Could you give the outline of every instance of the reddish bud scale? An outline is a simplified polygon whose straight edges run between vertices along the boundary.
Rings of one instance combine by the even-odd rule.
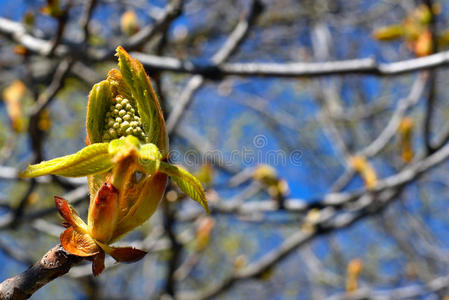
[[[118,211],[118,200],[119,192],[111,183],[105,182],[98,191],[97,195],[91,208],[89,211],[88,231],[93,238],[103,242],[108,242],[110,239],[115,228]]]

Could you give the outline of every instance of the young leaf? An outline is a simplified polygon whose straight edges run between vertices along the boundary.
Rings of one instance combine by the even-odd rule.
[[[111,91],[111,87],[109,81],[105,80],[94,85],[89,95],[87,114],[86,126],[87,130],[87,135],[90,143],[98,143],[102,142],[102,136],[103,132],[104,122],[106,111],[109,106],[113,96]]]
[[[136,189],[139,193],[136,200],[120,220],[116,227],[113,240],[117,240],[121,236],[141,225],[153,215],[157,208],[165,190],[168,179],[167,175],[162,173],[157,173],[142,179]]]
[[[60,239],[61,244],[65,250],[74,255],[85,257],[92,256],[99,253],[100,249],[95,242],[90,236],[89,234],[85,233],[81,233],[73,229],[73,227],[69,227],[61,234]]]
[[[55,200],[56,207],[60,214],[69,225],[73,227],[78,231],[85,233],[87,232],[87,226],[85,223],[79,216],[75,209],[64,199],[60,197],[56,196],[55,196],[54,200]]]
[[[156,145],[149,143],[151,144],[146,144],[141,146],[139,150],[139,158],[138,162],[140,167],[142,168],[145,173],[150,174],[155,174],[158,170],[160,165],[160,161],[162,158],[162,156],[158,149]]]
[[[208,214],[209,210],[204,191],[202,186],[198,179],[185,170],[180,167],[172,165],[162,161],[160,163],[159,171],[164,173],[170,176],[172,180],[176,183],[181,190],[191,198],[201,204]]]
[[[101,251],[93,257],[92,266],[92,272],[94,276],[97,276],[103,272],[105,268],[104,259],[105,261],[105,252],[103,251]]]
[[[143,129],[148,137],[149,137],[147,141],[157,145],[163,155],[166,155],[168,151],[168,137],[166,131],[164,118],[156,95],[153,89],[149,78],[140,62],[130,57],[128,53],[120,46],[116,49],[119,60],[119,67],[124,80],[126,81],[136,102],[139,114],[142,120]]]
[[[119,192],[111,183],[105,183],[100,188],[93,202],[90,207],[88,217],[88,232],[93,238],[100,241],[107,242],[110,240],[115,229],[118,215],[118,198]]]
[[[132,102],[132,105],[135,106],[135,103],[128,85],[124,80],[122,75],[119,70],[115,69],[111,69],[113,70],[109,71],[107,80],[109,81],[113,95],[121,95],[122,97],[127,99]]]
[[[102,249],[104,251],[111,256],[118,262],[129,263],[135,262],[143,258],[147,253],[146,251],[141,250],[131,247],[112,247],[107,245],[100,242],[97,242],[98,244]]]
[[[108,152],[108,143],[98,143],[87,146],[81,150],[74,154],[61,157],[48,161],[44,161],[38,164],[28,166],[19,176],[25,178],[52,174],[69,177],[78,177],[85,176],[107,171],[113,167],[112,161]]]

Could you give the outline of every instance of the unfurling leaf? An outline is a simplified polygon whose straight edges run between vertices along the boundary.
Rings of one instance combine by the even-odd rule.
[[[98,144],[93,144],[86,147],[74,154],[53,159],[49,161],[44,161],[38,164],[28,166],[20,175],[21,177],[26,178],[52,174],[57,175],[71,177],[80,177],[107,171],[111,169],[113,165],[108,152],[108,143],[96,143]]]
[[[136,102],[138,111],[142,120],[142,124],[147,137],[146,141],[155,144],[159,149],[164,157],[168,152],[168,139],[165,127],[165,123],[157,97],[153,89],[149,78],[140,62],[130,57],[128,53],[123,48],[119,46],[116,54],[119,58],[119,68],[124,80],[129,87],[132,95]]]
[[[99,253],[100,249],[96,243],[94,239],[91,238],[89,234],[76,231],[73,227],[69,227],[61,234],[60,239],[61,244],[64,248],[66,250],[70,253],[79,256],[83,257],[87,257],[95,255]]]
[[[89,98],[88,102],[86,124],[88,144],[93,143],[101,143],[103,134],[104,120],[106,115],[106,111],[110,104],[113,96],[111,90],[110,86],[109,81],[105,80],[94,85],[89,94]]]
[[[111,183],[105,183],[99,190],[94,201],[91,205],[88,218],[88,232],[93,238],[99,241],[106,242],[110,241],[111,238],[115,229],[116,224],[118,220],[118,202],[119,192]]]
[[[371,164],[367,161],[365,157],[361,156],[354,156],[350,158],[350,162],[355,171],[357,171],[360,175],[364,181],[367,188],[370,189],[374,187],[377,183],[377,175],[374,169]]]
[[[206,212],[209,212],[209,210],[204,191],[201,184],[198,179],[185,170],[180,167],[166,163],[161,161],[159,170],[164,173],[170,176],[171,178],[185,194],[202,205]]]
[[[74,208],[69,204],[68,204],[66,200],[60,197],[56,196],[55,197],[55,201],[56,207],[61,216],[63,217],[67,224],[74,228],[75,229],[80,232],[87,233],[87,226],[84,222],[79,216]]]

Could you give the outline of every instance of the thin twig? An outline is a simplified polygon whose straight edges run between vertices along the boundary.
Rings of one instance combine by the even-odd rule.
[[[211,60],[214,65],[220,65],[234,53],[247,35],[250,28],[262,11],[263,7],[259,0],[253,0],[251,4],[250,9],[245,18],[242,18],[219,51],[213,56]],[[195,93],[202,85],[205,78],[199,74],[190,79],[177,101],[175,106],[170,114],[166,124],[169,135],[172,133],[178,124],[184,112],[189,105]]]

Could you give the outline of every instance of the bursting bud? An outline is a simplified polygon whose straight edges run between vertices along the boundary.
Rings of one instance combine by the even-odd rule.
[[[412,118],[408,117],[404,117],[401,121],[400,125],[399,125],[398,129],[400,136],[400,142],[401,156],[404,162],[408,163],[412,161],[414,155],[412,143],[413,133],[413,129],[414,123]]]
[[[142,258],[147,252],[129,247],[113,247],[109,245],[122,236],[145,222],[155,211],[164,193],[169,175],[184,193],[202,205],[207,212],[208,208],[201,182],[185,170],[167,162],[168,154],[168,139],[165,127],[165,123],[157,97],[151,85],[150,80],[140,62],[132,58],[122,47],[117,47],[117,53],[119,70],[111,70],[106,80],[94,85],[89,95],[86,124],[87,132],[86,142],[87,146],[76,153],[29,166],[21,173],[21,177],[33,177],[51,174],[70,177],[87,176],[90,194],[90,201],[87,224],[82,220],[74,209],[63,198],[55,197],[55,203],[68,228],[61,235],[60,240],[63,247],[71,254],[90,258],[93,262],[92,268],[95,276],[103,272],[105,252],[119,262],[133,262]]]
[[[129,10],[125,12],[121,15],[120,22],[121,31],[125,34],[129,36],[133,35],[139,31],[139,25],[138,18],[135,12],[131,10]]]
[[[358,172],[364,181],[366,188],[370,189],[374,188],[377,183],[377,175],[375,170],[373,167],[367,160],[364,156],[354,156],[350,157],[349,162],[356,172]]]

